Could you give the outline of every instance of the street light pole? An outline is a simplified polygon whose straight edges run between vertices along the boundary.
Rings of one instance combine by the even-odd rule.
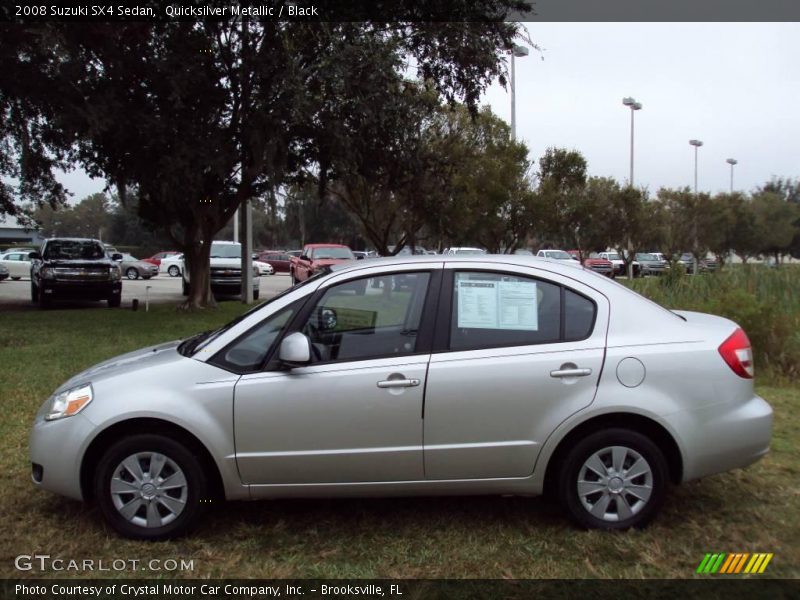
[[[511,139],[516,141],[516,101],[515,94],[516,90],[515,71],[515,58],[527,56],[529,52],[528,48],[520,45],[515,45],[511,51]]]
[[[702,146],[703,142],[699,140],[693,139],[688,142],[689,144],[694,147],[694,191],[696,207],[695,206],[694,227],[694,239],[695,251],[697,250],[698,241],[697,238],[697,213],[698,191],[698,148]],[[693,275],[697,275],[699,267],[696,254],[697,253],[693,251]]]
[[[622,101],[623,105],[629,107],[631,112],[630,143],[630,162],[629,185],[633,189],[634,183],[634,115],[635,111],[641,110],[643,105],[631,97],[625,97]],[[630,260],[628,267],[628,278],[633,279],[633,249],[631,240],[628,236],[627,245],[627,249]]]
[[[739,162],[733,158],[729,158],[725,160],[730,166],[730,193],[732,196],[733,192],[733,178],[734,166]]]

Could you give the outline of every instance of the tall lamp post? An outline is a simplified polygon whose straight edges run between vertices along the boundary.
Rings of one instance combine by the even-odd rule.
[[[634,183],[634,113],[642,108],[642,104],[631,97],[625,97],[622,101],[623,105],[629,107],[631,112],[630,141],[630,163],[629,186],[633,189]],[[633,279],[633,250],[630,237],[628,237],[627,244],[627,249],[630,260],[628,267],[628,278]]]
[[[726,159],[726,163],[730,165],[730,194],[733,195],[733,183],[734,171],[734,167],[738,162],[738,160],[731,158]]]
[[[694,189],[695,201],[697,204],[698,198],[698,148],[702,146],[703,142],[699,140],[694,139],[689,140],[689,144],[694,147]],[[697,206],[695,210],[694,227],[694,238],[695,251],[697,248]],[[699,267],[696,254],[693,251],[693,275],[697,275]]]
[[[515,92],[516,88],[515,75],[515,58],[521,58],[529,55],[529,49],[524,46],[516,45],[512,48],[511,55],[511,136],[512,140],[516,140],[516,105]]]

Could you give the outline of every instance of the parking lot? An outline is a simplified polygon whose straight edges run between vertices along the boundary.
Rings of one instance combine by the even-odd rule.
[[[140,310],[144,308],[146,302],[163,304],[168,303],[178,304],[183,301],[180,278],[162,274],[148,280],[131,280],[123,279],[122,292],[122,308],[131,308],[133,299],[138,299]],[[9,279],[0,282],[0,310],[38,310],[38,306],[31,302],[30,281],[27,277],[17,281]],[[269,298],[291,286],[288,274],[276,274],[271,276],[260,276],[259,281],[261,299]],[[105,306],[105,303],[91,302],[59,302],[55,305],[62,308],[73,307],[94,307]],[[219,300],[235,300],[235,297],[223,297]]]

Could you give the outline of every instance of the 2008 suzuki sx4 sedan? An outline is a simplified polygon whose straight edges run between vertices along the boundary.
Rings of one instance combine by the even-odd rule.
[[[110,525],[123,536],[156,540],[182,534],[197,522],[210,498],[245,499],[300,497],[554,493],[575,523],[588,528],[613,529],[644,526],[659,512],[669,485],[752,464],[768,452],[772,423],[772,408],[754,393],[752,351],[746,334],[732,321],[706,314],[666,310],[615,282],[580,267],[522,255],[377,259],[337,265],[290,289],[217,330],[119,356],[79,373],[56,390],[40,409],[29,439],[34,485],[73,498],[95,501]]]

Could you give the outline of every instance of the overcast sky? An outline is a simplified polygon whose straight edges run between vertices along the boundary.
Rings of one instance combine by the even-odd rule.
[[[704,142],[698,153],[698,184],[700,191],[728,191],[730,172],[726,159],[735,157],[734,188],[749,191],[775,176],[800,177],[800,23],[620,23],[526,23],[531,39],[544,49],[517,60],[517,136],[530,147],[530,158],[537,161],[549,145],[579,150],[586,157],[590,175],[611,176],[624,183],[629,177],[630,110],[621,104],[623,96],[632,96],[644,106],[635,116],[635,184],[656,192],[659,187],[693,186],[694,152],[687,140],[696,138]],[[77,199],[102,189],[105,182],[89,179],[83,172],[71,172],[61,178]],[[495,84],[484,97],[498,115],[510,121],[510,92]]]

